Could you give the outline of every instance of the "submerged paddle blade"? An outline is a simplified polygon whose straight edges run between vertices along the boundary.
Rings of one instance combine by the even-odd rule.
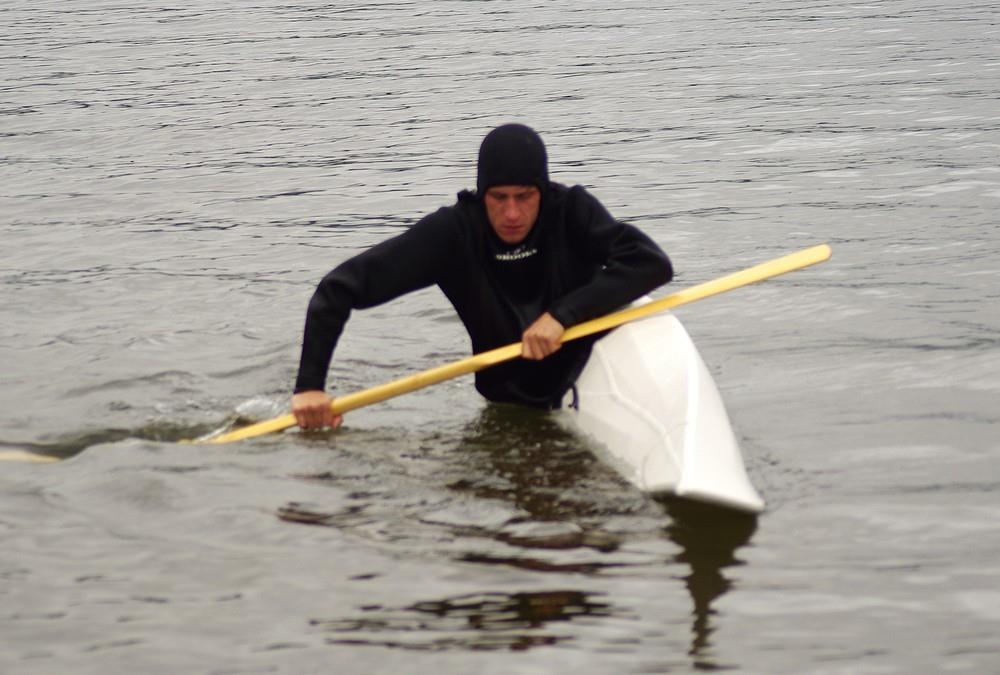
[[[22,450],[15,449],[13,450],[0,450],[0,461],[9,461],[39,463],[48,463],[60,461],[61,458],[49,455],[45,455]]]

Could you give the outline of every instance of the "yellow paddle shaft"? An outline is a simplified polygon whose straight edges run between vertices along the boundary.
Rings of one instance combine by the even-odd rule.
[[[760,264],[732,274],[680,291],[643,305],[616,312],[571,327],[562,335],[561,342],[566,342],[607,330],[676,307],[825,261],[832,255],[829,245],[822,244]],[[331,404],[334,414],[340,414],[486,368],[519,357],[522,352],[522,343],[514,343],[451,363],[406,376],[369,389],[335,398]],[[214,437],[204,441],[210,443],[227,443],[283,430],[296,424],[294,416],[289,414]]]
[[[14,461],[23,462],[46,463],[59,461],[60,458],[52,456],[15,449],[13,450],[0,450],[0,461]]]

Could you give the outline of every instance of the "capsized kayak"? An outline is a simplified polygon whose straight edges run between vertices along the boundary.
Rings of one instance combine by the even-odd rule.
[[[591,356],[574,389],[565,396],[561,418],[594,441],[597,453],[639,489],[653,493],[665,493],[754,513],[762,511],[765,504],[748,478],[741,453],[721,397],[713,379],[689,335],[676,317],[667,312],[619,327],[595,343]]]

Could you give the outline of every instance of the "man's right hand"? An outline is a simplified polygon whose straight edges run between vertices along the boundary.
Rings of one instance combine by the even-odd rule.
[[[522,333],[522,356],[527,359],[534,360],[540,360],[554,353],[560,349],[562,336],[565,331],[564,326],[549,313],[545,312]]]
[[[297,425],[303,429],[318,429],[326,427],[337,428],[343,423],[343,415],[334,415],[331,408],[332,400],[323,390],[308,390],[294,394],[292,398],[292,413],[295,417]]]

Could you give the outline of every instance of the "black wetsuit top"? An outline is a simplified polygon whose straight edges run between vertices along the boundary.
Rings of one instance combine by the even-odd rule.
[[[352,309],[369,308],[430,285],[438,285],[457,311],[471,338],[474,354],[519,341],[524,330],[546,310],[566,328],[621,307],[671,279],[673,270],[665,253],[639,229],[617,221],[583,188],[551,183],[543,193],[538,220],[526,239],[516,246],[503,243],[492,230],[481,198],[463,190],[454,206],[441,208],[405,231],[344,262],[322,279],[309,304],[295,391],[323,390],[333,350]],[[565,344],[558,352],[540,361],[517,359],[476,373],[476,389],[489,400],[555,408],[584,367],[594,340],[582,339]]]

